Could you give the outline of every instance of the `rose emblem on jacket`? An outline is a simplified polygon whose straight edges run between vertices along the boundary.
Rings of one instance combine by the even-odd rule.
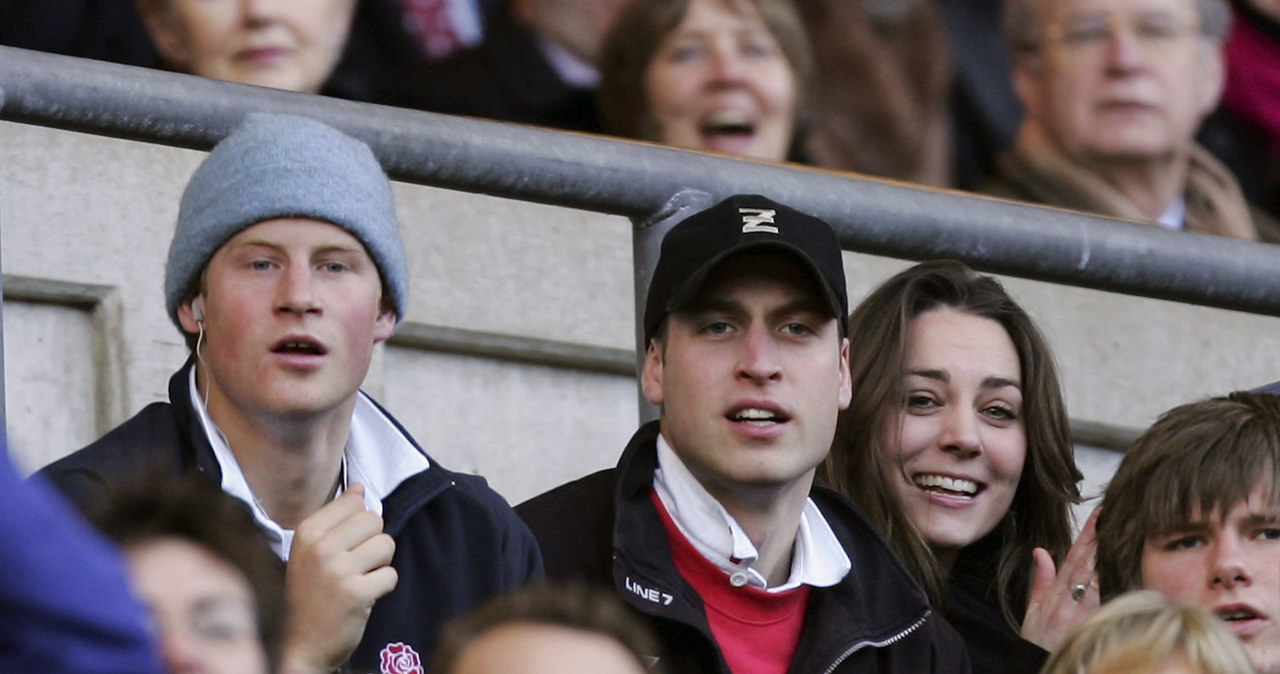
[[[380,664],[381,674],[425,674],[419,655],[411,646],[400,642],[388,643],[380,652]]]

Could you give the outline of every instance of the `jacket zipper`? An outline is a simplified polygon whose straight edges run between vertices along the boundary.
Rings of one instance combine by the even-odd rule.
[[[923,616],[916,622],[901,632],[886,639],[881,641],[864,641],[858,642],[853,645],[835,660],[825,672],[824,674],[833,674],[838,667],[849,657],[855,652],[867,646],[878,647],[888,646],[906,637],[923,625],[931,613],[931,610],[927,610]]]

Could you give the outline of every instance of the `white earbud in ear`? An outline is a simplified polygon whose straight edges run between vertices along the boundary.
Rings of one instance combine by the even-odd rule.
[[[202,298],[198,297],[192,300],[191,309],[194,320],[198,323],[203,323],[204,319],[203,303]]]

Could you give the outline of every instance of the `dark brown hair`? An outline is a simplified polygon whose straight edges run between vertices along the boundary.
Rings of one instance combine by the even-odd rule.
[[[854,393],[850,406],[841,414],[833,449],[823,467],[823,478],[860,506],[936,601],[944,599],[945,573],[905,510],[886,475],[899,467],[884,465],[886,433],[904,403],[903,370],[908,350],[907,338],[911,321],[925,312],[944,306],[998,322],[1008,332],[1020,362],[1027,458],[1011,506],[996,531],[999,548],[993,588],[1005,619],[1017,630],[1021,623],[1029,591],[1033,547],[1044,547],[1060,562],[1071,545],[1070,505],[1080,501],[1077,483],[1083,478],[1075,465],[1066,412],[1055,366],[1047,342],[1026,312],[1009,296],[996,278],[978,274],[961,262],[944,260],[920,263],[898,274],[871,292],[849,316],[850,366]]]
[[[1134,443],[1105,491],[1102,510],[1097,521],[1097,571],[1103,600],[1142,586],[1141,564],[1146,541],[1186,526],[1197,514],[1222,516],[1259,486],[1269,491],[1271,507],[1280,508],[1280,396],[1263,393],[1238,392],[1225,396],[1179,406],[1165,413]]]
[[[603,42],[600,66],[601,79],[596,100],[607,132],[628,138],[655,140],[648,93],[646,89],[646,73],[665,37],[679,25],[687,13],[691,0],[631,0],[619,13]],[[715,0],[736,13],[757,12],[776,41],[797,82],[797,130],[805,116],[803,111],[813,67],[808,39],[801,20],[790,0]]]
[[[197,545],[231,566],[245,578],[253,594],[258,632],[271,672],[278,671],[284,634],[285,611],[284,588],[284,565],[272,550],[266,536],[245,504],[198,474],[177,476],[157,469],[148,472],[145,477],[109,492],[104,500],[89,515],[90,521],[109,538],[125,548],[167,538],[177,538]]]
[[[480,637],[496,628],[519,624],[545,625],[569,628],[611,638],[628,651],[641,668],[653,674],[660,674],[664,670],[656,664],[650,667],[649,659],[660,655],[656,641],[648,627],[611,592],[603,588],[579,583],[541,583],[526,586],[512,593],[495,597],[476,610],[447,624],[428,671],[446,674],[452,671],[463,652]]]

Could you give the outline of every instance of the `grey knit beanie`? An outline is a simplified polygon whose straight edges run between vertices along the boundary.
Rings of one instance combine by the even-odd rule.
[[[165,282],[166,309],[176,325],[178,306],[195,284],[212,255],[228,240],[243,229],[263,221],[285,217],[307,217],[330,222],[346,230],[362,242],[378,268],[389,301],[399,318],[403,318],[407,309],[408,274],[403,243],[399,235],[389,181],[367,145],[309,117],[256,113],[248,115],[242,125],[218,144],[194,173],[182,196],[176,229],[168,254]]]

